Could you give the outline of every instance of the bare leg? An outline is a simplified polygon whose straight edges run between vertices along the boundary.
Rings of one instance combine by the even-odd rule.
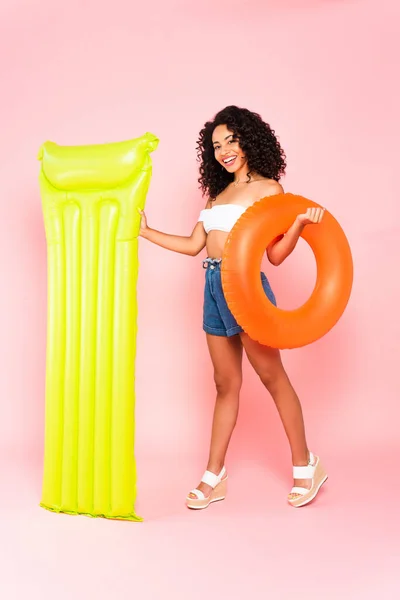
[[[301,405],[298,397],[290,382],[282,364],[279,350],[264,346],[250,339],[248,335],[243,332],[241,339],[249,360],[264,385],[270,393],[275,403],[290,444],[293,465],[300,466],[307,465],[309,461],[309,451],[307,446],[305,430]],[[295,480],[293,485],[310,489],[311,480]],[[290,498],[298,496],[296,494],[292,494]]]
[[[237,420],[239,405],[239,397],[242,380],[242,344],[239,336],[234,336],[230,338],[215,336],[207,334],[207,342],[214,369],[214,377],[217,391],[217,395],[213,420],[210,451],[207,470],[218,475],[224,465],[228,446]],[[203,482],[196,488],[203,492],[206,497],[211,493],[211,488]],[[195,498],[194,494],[188,496]]]

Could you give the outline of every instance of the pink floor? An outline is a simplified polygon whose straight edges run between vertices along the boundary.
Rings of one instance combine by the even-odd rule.
[[[230,486],[228,499],[201,512],[188,511],[183,504],[184,493],[193,485],[193,474],[200,465],[199,461],[180,457],[139,458],[139,483],[138,512],[146,518],[144,523],[130,523],[56,515],[39,508],[41,473],[40,465],[28,466],[28,461],[14,460],[0,464],[2,474],[1,515],[1,599],[10,600],[15,598],[69,599],[137,598],[141,600],[165,598],[274,599],[315,599],[394,600],[400,597],[400,525],[394,452],[387,449],[387,455],[359,455],[354,450],[346,461],[339,455],[324,457],[331,477],[314,504],[299,511],[285,505],[285,495],[290,482],[284,465],[240,462],[230,466]]]

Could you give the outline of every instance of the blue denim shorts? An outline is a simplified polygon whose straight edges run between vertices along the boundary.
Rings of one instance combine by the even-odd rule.
[[[223,293],[221,277],[221,260],[207,259],[203,262],[203,266],[206,270],[205,279],[204,305],[203,314],[203,328],[205,332],[216,336],[231,337],[244,331],[238,324],[228,306]],[[263,288],[268,299],[276,306],[276,300],[267,278],[264,273],[260,273]]]

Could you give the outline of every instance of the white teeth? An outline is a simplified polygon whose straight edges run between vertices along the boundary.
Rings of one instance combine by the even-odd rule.
[[[233,162],[233,159],[234,161],[236,157],[230,157],[229,159],[225,159],[223,162],[226,164]]]

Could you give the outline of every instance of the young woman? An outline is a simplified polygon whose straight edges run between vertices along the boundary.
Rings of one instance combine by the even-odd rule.
[[[198,487],[188,494],[185,502],[189,508],[198,509],[205,508],[212,502],[225,499],[227,479],[225,460],[228,447],[237,419],[242,378],[242,354],[244,350],[251,364],[275,402],[291,447],[294,485],[288,497],[289,503],[295,507],[303,506],[313,500],[327,477],[318,458],[310,452],[307,445],[301,405],[282,364],[279,351],[253,341],[240,327],[227,306],[221,283],[221,260],[228,235],[238,218],[255,202],[264,197],[284,193],[279,181],[286,168],[285,155],[272,129],[258,115],[246,109],[230,106],[217,113],[213,121],[206,123],[199,136],[198,145],[198,158],[200,162],[200,186],[208,201],[190,237],[171,235],[149,228],[145,214],[141,213],[140,236],[164,248],[195,257],[206,247],[208,258],[202,263],[205,270],[205,284],[203,325],[213,366],[217,394],[212,429],[211,444],[207,469]],[[292,252],[304,227],[320,223],[324,210],[310,207],[305,214],[300,214],[286,233],[272,242],[267,249],[268,260],[275,266],[280,265]],[[261,272],[262,285],[268,298],[275,304],[275,298],[266,276]]]

